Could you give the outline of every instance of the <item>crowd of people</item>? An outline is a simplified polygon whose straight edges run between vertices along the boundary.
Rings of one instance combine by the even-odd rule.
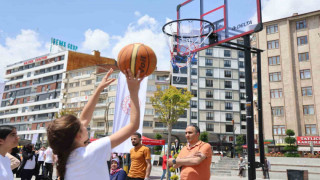
[[[88,143],[88,136],[87,127],[90,122],[101,92],[116,79],[109,79],[109,77],[113,71],[112,68],[103,79],[95,91],[82,111],[79,118],[72,115],[67,115],[52,121],[47,128],[48,143],[50,147],[46,148],[42,146],[39,150],[35,150],[33,145],[29,144],[23,147],[21,151],[21,157],[15,148],[18,146],[19,139],[16,128],[8,125],[4,126],[0,126],[0,180],[13,180],[14,174],[24,180],[30,180],[34,175],[38,179],[53,179],[53,169],[56,165],[57,175],[57,179],[62,180],[71,180],[75,179],[80,180],[97,179],[126,180],[149,180],[151,171],[151,154],[149,148],[141,144],[141,134],[137,133],[140,123],[140,111],[138,95],[140,84],[144,77],[140,78],[140,71],[134,77],[129,69],[125,73],[130,94],[130,123],[110,136],[101,138],[91,143]],[[186,138],[188,142],[187,146],[182,148],[177,158],[163,156],[164,161],[163,172],[166,173],[166,162],[172,167],[181,169],[180,176],[182,180],[204,179],[210,179],[210,169],[212,154],[211,146],[207,143],[203,142],[199,140],[200,130],[197,126],[191,125],[186,128]],[[121,162],[118,157],[112,158],[112,149],[130,137],[133,147],[130,151],[130,156],[131,160],[130,167],[128,174],[120,167]],[[110,163],[110,168],[108,165],[108,160]]]

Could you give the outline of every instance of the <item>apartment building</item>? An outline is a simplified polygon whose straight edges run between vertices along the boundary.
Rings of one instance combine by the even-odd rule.
[[[65,79],[67,71],[85,66],[102,63],[107,64],[115,64],[115,60],[101,57],[99,52],[95,51],[93,55],[80,53],[71,51],[63,51],[52,54],[48,54],[18,62],[7,66],[5,77],[8,81],[5,82],[5,88],[2,97],[0,112],[0,126],[5,124],[15,126],[21,139],[31,140],[35,134],[38,138],[37,141],[45,142],[46,126],[54,119],[55,115],[62,107],[62,101],[64,98],[62,91],[65,87],[63,81]]]
[[[178,88],[187,88],[195,96],[191,98],[190,109],[187,110],[185,115],[178,120],[181,125],[180,129],[184,130],[187,124],[195,124],[199,126],[200,130],[209,132],[209,140],[215,150],[220,143],[228,143],[224,145],[230,147],[234,137],[233,132],[235,135],[246,134],[245,100],[246,96],[245,91],[244,53],[240,51],[218,47],[201,50],[197,55],[197,61],[192,61],[190,66],[183,68],[173,68],[172,84]],[[179,134],[180,132],[174,129],[173,128],[174,133]],[[241,40],[236,40],[240,43],[244,42]],[[234,125],[232,122],[234,119]]]
[[[262,68],[262,89],[264,130],[265,140],[270,141],[274,137],[277,145],[282,145],[286,136],[284,132],[288,129],[294,130],[297,136],[319,136],[320,106],[320,53],[319,49],[320,45],[320,36],[319,32],[320,26],[320,10],[299,15],[296,13],[289,17],[275,20],[264,23],[264,29],[260,32],[254,35],[252,41],[253,45],[265,51],[261,54]]]

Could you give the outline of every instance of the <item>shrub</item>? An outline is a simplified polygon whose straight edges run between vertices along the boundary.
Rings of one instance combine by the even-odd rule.
[[[179,176],[178,175],[174,175],[169,178],[172,180],[178,180],[179,178]]]

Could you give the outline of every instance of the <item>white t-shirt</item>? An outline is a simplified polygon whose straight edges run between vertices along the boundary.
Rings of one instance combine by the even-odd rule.
[[[7,157],[3,157],[1,154],[0,156],[0,179],[3,180],[13,180],[13,174],[10,166],[11,162],[10,164],[10,159]]]
[[[46,156],[45,163],[53,163],[53,158],[52,160],[53,153],[51,148],[49,146],[46,151],[44,153]]]
[[[99,180],[109,180],[109,172],[108,168],[107,161],[110,160],[111,154],[111,143],[109,137],[105,137],[95,141],[91,143],[85,147],[80,147],[71,152],[67,162],[66,169],[65,180],[75,180],[73,179],[82,180],[94,179]]]
[[[25,165],[24,168],[25,169],[34,169],[36,164],[36,159],[35,161],[36,158],[33,154],[32,160],[30,159],[27,160]]]
[[[38,162],[39,161],[44,161],[44,152],[46,151],[42,150],[39,150]]]

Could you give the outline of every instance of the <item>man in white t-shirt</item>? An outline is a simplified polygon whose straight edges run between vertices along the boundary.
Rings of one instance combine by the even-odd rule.
[[[44,153],[44,164],[45,162],[44,174],[43,174],[44,176],[49,178],[52,179],[53,169],[54,155],[51,148],[49,146]]]
[[[40,174],[40,170],[41,168],[41,173],[43,176],[44,172],[44,156],[45,150],[46,150],[44,146],[42,146],[38,152],[38,165],[39,171],[38,171]]]

